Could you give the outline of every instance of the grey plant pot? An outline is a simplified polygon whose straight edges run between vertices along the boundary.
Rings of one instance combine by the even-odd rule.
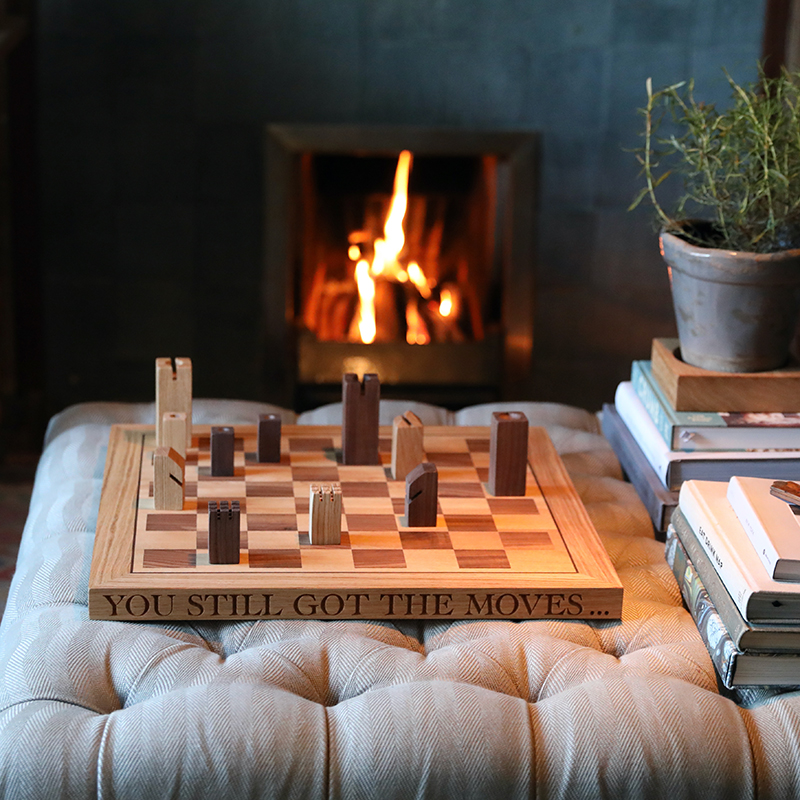
[[[662,232],[660,239],[661,252],[668,265],[682,358],[688,364],[711,370],[729,372],[754,372],[771,370],[785,366],[800,311],[800,249],[771,254],[761,254],[723,250],[693,245],[673,234]]]

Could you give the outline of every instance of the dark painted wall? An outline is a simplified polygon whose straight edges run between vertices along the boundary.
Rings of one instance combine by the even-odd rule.
[[[644,79],[651,75],[656,85],[694,76],[708,99],[725,98],[722,64],[741,80],[753,77],[762,30],[762,0],[246,0],[39,0],[37,33],[41,220],[39,228],[44,291],[47,396],[51,410],[84,399],[145,399],[152,396],[153,357],[172,353],[194,357],[197,394],[254,397],[259,395],[258,360],[262,258],[262,133],[265,122],[413,123],[473,127],[532,127],[543,133],[543,168],[537,278],[541,310],[537,326],[537,379],[531,396],[594,405],[608,396],[633,357],[646,357],[649,338],[671,331],[668,289],[646,214],[624,211],[636,189],[636,167],[621,147],[636,144],[636,108],[644,103]]]

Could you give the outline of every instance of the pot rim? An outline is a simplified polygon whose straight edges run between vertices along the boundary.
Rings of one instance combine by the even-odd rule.
[[[751,259],[757,262],[780,260],[787,258],[795,258],[800,257],[800,248],[787,249],[771,253],[759,253],[743,250],[732,250],[699,245],[689,242],[676,233],[669,232],[662,228],[659,234],[660,239],[666,237],[673,247],[679,248],[692,255],[699,258],[710,258],[716,255],[723,254],[734,258]],[[663,257],[664,249],[662,244],[661,251]]]

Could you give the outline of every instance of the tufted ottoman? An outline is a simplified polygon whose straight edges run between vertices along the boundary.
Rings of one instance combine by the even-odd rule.
[[[800,795],[800,697],[753,692],[749,708],[719,695],[712,667],[641,505],[588,412],[546,404],[524,404],[532,423],[547,426],[626,587],[623,622],[544,621],[374,622],[268,621],[164,625],[88,620],[87,582],[110,423],[151,421],[153,406],[94,404],[69,409],[51,421],[0,635],[0,784],[3,796],[25,798],[394,798],[795,797]],[[194,421],[239,424],[273,408],[251,403],[197,401]],[[417,405],[416,410],[426,423],[488,424],[493,405],[451,412]],[[336,406],[299,417],[301,423],[336,421]],[[383,424],[399,411],[387,402],[381,410]]]

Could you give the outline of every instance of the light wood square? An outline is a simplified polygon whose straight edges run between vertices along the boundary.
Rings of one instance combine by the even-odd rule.
[[[296,549],[299,547],[298,536],[297,532],[291,531],[248,531],[248,548],[251,550]]]
[[[477,469],[473,467],[437,467],[438,477],[439,482],[469,482],[474,483],[479,481]]]
[[[460,531],[451,531],[449,535],[454,550],[468,550],[472,549],[485,550],[504,550],[503,545],[498,533],[493,531],[468,532]]]
[[[343,497],[343,509],[345,513],[356,514],[395,514],[391,497],[376,498],[374,497],[354,498]]]
[[[438,452],[442,453],[449,452],[468,453],[469,449],[466,439],[458,436],[424,436],[423,445],[425,452]]]
[[[463,498],[439,497],[439,505],[444,515],[466,515],[477,514],[484,515],[491,514],[488,502],[486,498]]]
[[[339,470],[340,480],[343,482],[352,482],[371,481],[386,482],[386,474],[385,467],[375,465],[371,466],[355,465],[340,465]]]
[[[226,481],[204,480],[198,482],[197,487],[198,498],[226,500],[235,499],[244,499],[246,495],[246,484],[244,480],[235,479],[231,479]]]
[[[324,572],[353,571],[354,565],[351,551],[346,548],[337,548],[333,546],[310,546],[301,548],[301,557],[303,570]]]
[[[385,531],[377,532],[349,531],[350,545],[352,549],[402,549],[402,543],[398,532]]]
[[[561,550],[543,549],[539,550],[509,549],[505,551],[510,567],[513,571],[528,572],[538,572],[575,573],[575,568],[567,553]]]
[[[549,514],[541,515],[516,515],[494,514],[495,523],[498,530],[521,531],[539,530],[554,531],[558,529]]]
[[[436,549],[405,549],[404,554],[407,567],[410,571],[429,572],[450,572],[459,570],[454,550]]]

